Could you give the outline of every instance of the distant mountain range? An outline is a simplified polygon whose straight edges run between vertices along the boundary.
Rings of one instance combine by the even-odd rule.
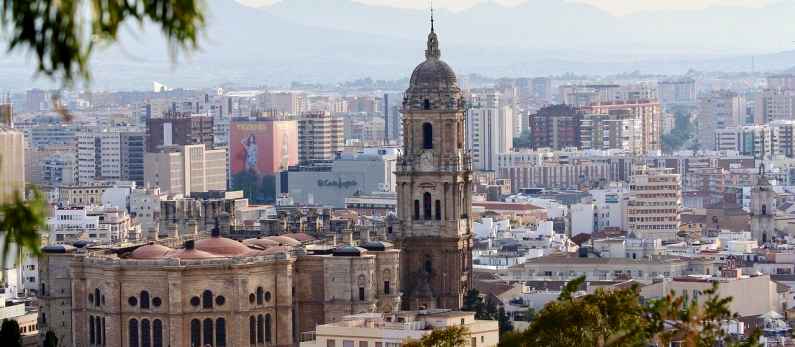
[[[437,11],[437,25],[443,56],[459,73],[476,73],[489,76],[527,76],[559,74],[569,72],[581,74],[607,74],[634,71],[675,74],[691,69],[713,71],[749,71],[753,54],[757,71],[789,69],[795,65],[795,23],[791,19],[795,12],[795,1],[785,1],[761,8],[715,7],[694,11],[673,11],[646,13],[617,17],[591,6],[560,0],[529,0],[520,6],[509,7],[487,2],[459,12]],[[94,61],[94,89],[146,89],[154,79],[172,86],[198,87],[233,83],[247,85],[279,85],[293,81],[320,82],[344,81],[357,78],[394,79],[406,77],[422,57],[429,24],[427,11],[364,5],[350,0],[283,0],[269,7],[257,8],[246,7],[233,0],[212,0],[208,2],[209,24],[201,51],[173,62],[157,29],[129,27],[121,43],[100,53]],[[21,55],[0,58],[0,89],[20,90],[43,82],[31,83],[32,62]]]

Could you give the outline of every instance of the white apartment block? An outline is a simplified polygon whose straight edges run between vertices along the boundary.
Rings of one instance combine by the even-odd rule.
[[[193,192],[205,192],[213,190],[226,190],[227,175],[226,162],[226,148],[207,150],[203,144],[197,145],[174,146],[157,153],[146,153],[144,158],[145,176],[145,185],[152,187],[159,187],[164,194],[179,194],[186,196]]]
[[[52,216],[48,218],[49,244],[70,244],[79,240],[85,240],[105,244],[121,242],[140,238],[140,227],[134,224],[125,209],[112,207],[96,206],[83,206],[79,207],[59,208],[54,210]]]
[[[635,166],[633,174],[630,178],[630,192],[625,215],[627,231],[639,238],[657,238],[665,240],[676,240],[680,224],[680,212],[682,208],[681,178],[679,174],[674,174],[672,169],[651,168],[646,166]]]
[[[473,168],[482,171],[493,171],[497,169],[497,155],[508,152],[512,149],[515,125],[513,110],[510,106],[501,104],[501,94],[493,90],[487,90],[482,93],[472,93],[471,98],[471,106],[467,114],[467,140],[468,148],[472,154]]]
[[[742,155],[752,156],[757,159],[773,159],[779,157],[785,157],[792,158],[795,154],[795,120],[775,120],[766,124],[740,127],[717,130],[714,135],[715,141],[715,149],[721,151],[736,151]]]
[[[77,137],[78,183],[83,184],[93,182],[100,180],[117,180],[121,178],[121,142],[119,132],[101,132],[99,133],[81,133]]]

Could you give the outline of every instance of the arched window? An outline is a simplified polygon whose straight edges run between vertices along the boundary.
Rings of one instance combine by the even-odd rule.
[[[96,343],[95,338],[95,331],[94,320],[93,316],[89,316],[89,340],[90,344],[94,344]]]
[[[141,346],[144,347],[151,347],[151,332],[150,321],[147,319],[142,319],[141,322]]]
[[[429,221],[432,217],[432,198],[430,193],[426,191],[423,195],[423,209],[424,219]]]
[[[213,306],[213,295],[211,291],[209,290],[205,290],[202,295],[202,307],[205,309],[211,309]]]
[[[272,342],[271,318],[271,314],[266,314],[265,317],[265,341],[268,343]]]
[[[424,269],[426,273],[431,273],[432,271],[432,264],[430,259],[429,259],[427,260],[426,260],[424,265]]]
[[[256,296],[257,305],[262,305],[263,303],[263,298],[264,292],[262,287],[258,287],[257,289]]]
[[[431,103],[429,99],[424,99],[423,104],[424,111],[425,110],[430,110],[431,108]]]
[[[153,322],[153,347],[163,347],[163,330],[162,321],[156,318]]]
[[[226,334],[225,319],[223,318],[219,318],[217,319],[216,320],[216,342],[215,347],[222,347],[226,346]]]
[[[203,344],[212,346],[213,344],[213,320],[209,318],[206,318],[203,322],[203,327],[202,331],[203,335]]]
[[[94,324],[96,328],[96,340],[98,345],[103,345],[103,340],[104,342],[103,335],[103,328],[102,326],[100,317],[96,317],[94,318],[95,322]]]
[[[191,322],[191,346],[201,346],[201,324],[199,320],[194,318]]]
[[[264,319],[263,315],[258,315],[257,318],[257,343],[264,343]]]
[[[129,344],[130,347],[139,347],[138,323],[139,322],[135,319],[131,319],[129,322],[128,328]]]
[[[436,220],[440,220],[442,219],[441,201],[439,200],[435,200],[435,218]]]
[[[414,203],[414,220],[419,220],[420,218],[420,202],[419,200],[415,200]]]
[[[150,299],[148,291],[141,291],[140,294],[140,308],[143,309],[149,309],[150,307]]]
[[[432,149],[433,147],[433,127],[431,123],[424,123],[422,127],[423,139],[423,148],[426,149]]]
[[[95,296],[94,294],[95,300],[95,306],[100,306],[100,291],[97,287],[95,290]]]
[[[250,316],[249,321],[249,326],[250,330],[249,332],[250,344],[254,346],[257,342],[256,341],[256,320],[254,316]]]
[[[103,344],[104,346],[107,342],[106,338],[105,321],[105,317],[102,317],[101,322],[101,338],[103,342]]]
[[[762,215],[766,215],[767,209],[766,204],[763,204],[762,207],[761,211]]]

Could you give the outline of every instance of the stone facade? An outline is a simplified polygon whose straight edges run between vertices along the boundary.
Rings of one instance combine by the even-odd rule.
[[[108,250],[84,250],[65,245],[47,246],[41,264],[41,324],[45,331],[53,330],[65,345],[88,346],[160,347],[165,346],[292,346],[301,332],[313,331],[316,325],[337,321],[345,315],[392,310],[399,305],[399,252],[387,243],[365,242],[362,247],[309,244],[313,238],[305,234],[293,237],[274,236],[240,242],[220,237],[216,227],[212,237],[186,241],[183,248],[174,249],[161,244],[153,244]],[[160,240],[164,245],[175,240]]]
[[[464,294],[471,288],[472,249],[471,222],[471,204],[472,176],[470,159],[464,148],[465,118],[464,102],[454,71],[441,60],[437,37],[432,28],[428,38],[426,60],[414,70],[403,104],[404,140],[403,156],[398,160],[397,177],[399,240],[401,251],[401,282],[404,297],[402,303],[403,309],[434,308],[461,308]]]

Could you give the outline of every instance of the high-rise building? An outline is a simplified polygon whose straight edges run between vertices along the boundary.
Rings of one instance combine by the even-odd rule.
[[[469,157],[465,149],[465,101],[453,70],[441,60],[437,37],[432,25],[425,54],[426,60],[417,66],[413,72],[404,98],[403,111],[405,122],[403,156],[398,160],[397,177],[399,241],[401,252],[401,279],[404,309],[433,308],[457,309],[462,306],[465,294],[472,288],[472,246],[471,214],[472,175]]]
[[[158,153],[146,153],[144,157],[145,165],[145,184],[154,187],[159,187],[164,194],[181,194],[186,196],[194,192],[205,192],[215,190],[227,190],[226,148],[214,149],[208,149],[202,144],[197,145],[175,146],[165,148]]]
[[[678,105],[690,106],[688,105],[695,105],[697,96],[696,95],[696,91],[695,80],[689,77],[680,78],[661,81],[658,84],[659,101],[665,106]]]
[[[121,180],[134,181],[139,186],[143,187],[144,183],[144,156],[146,152],[146,134],[143,132],[119,132],[120,142]]]
[[[544,148],[558,149],[569,148],[579,148],[581,145],[581,129],[580,129],[583,113],[575,107],[568,105],[550,105],[539,110],[536,114],[530,115],[530,125],[532,142],[531,144],[533,149]]]
[[[628,110],[624,109],[619,109],[615,110],[609,110],[607,114],[584,114],[580,125],[581,137],[581,149],[587,149],[610,150],[612,149],[623,150],[629,153],[641,154],[642,135],[642,125],[641,120]]]
[[[306,109],[307,103],[305,94],[300,92],[272,92],[263,94],[263,99],[262,103],[265,110],[273,110],[281,114],[294,115],[299,115],[308,110]]]
[[[636,166],[630,180],[630,191],[625,214],[627,231],[635,234],[638,238],[672,240],[677,239],[680,225],[680,212],[682,208],[681,175],[673,173],[673,169],[661,168],[653,168],[644,166]]]
[[[122,178],[121,173],[121,140],[118,132],[86,132],[78,135],[77,143],[78,177],[78,183],[83,184],[104,180],[119,180]]]
[[[344,132],[344,123],[341,117],[332,116],[329,112],[304,112],[298,122],[298,140],[299,162],[303,165],[319,162],[326,162],[334,159],[337,153],[341,152],[345,143]]]
[[[795,90],[781,89],[767,89],[757,94],[754,103],[753,114],[754,120],[754,124],[761,125],[777,120],[795,120]]]
[[[551,100],[552,96],[552,82],[550,78],[542,77],[532,78],[532,95],[533,97],[542,101],[547,101]]]
[[[147,119],[147,152],[157,152],[160,147],[175,145],[185,145],[204,144],[207,148],[211,148],[215,145],[214,134],[214,121],[212,116],[202,114],[198,114],[174,112],[167,112],[160,118],[151,118]]]
[[[791,74],[775,74],[767,77],[767,88],[772,89],[795,90],[795,75]]]
[[[25,181],[25,161],[24,136],[22,132],[11,128],[0,125],[0,204],[13,201],[15,194],[22,194],[19,196],[24,197]]]
[[[714,135],[716,130],[738,127],[744,125],[745,105],[745,101],[743,97],[731,91],[715,91],[699,100],[698,115],[698,141],[703,149],[711,150],[715,149]]]
[[[483,171],[492,171],[496,170],[498,154],[511,151],[513,144],[513,135],[514,125],[512,107],[502,104],[500,94],[494,90],[486,90],[481,93],[472,93],[467,116],[467,147],[472,154],[473,165],[476,170]]]
[[[662,133],[661,106],[655,99],[641,99],[643,98],[625,101],[607,102],[592,105],[582,108],[583,113],[588,114],[619,115],[622,117],[629,117],[639,124],[640,135],[635,135],[636,138],[633,150],[634,154],[646,154],[655,153],[661,151]],[[640,93],[644,95],[650,95],[648,89],[640,88]]]

